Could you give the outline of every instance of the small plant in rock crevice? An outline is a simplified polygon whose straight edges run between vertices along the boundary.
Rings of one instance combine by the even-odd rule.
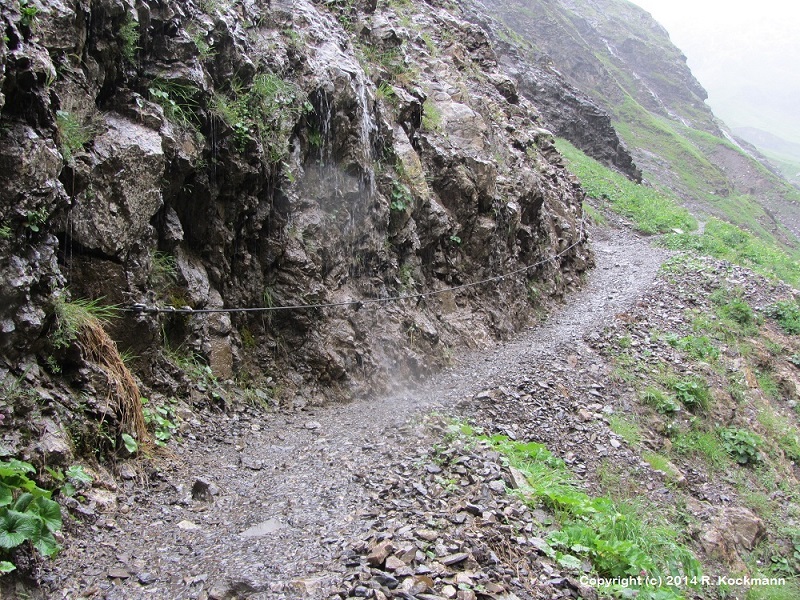
[[[75,346],[85,361],[97,365],[106,375],[108,383],[108,400],[119,420],[119,431],[110,437],[110,446],[114,448],[116,434],[127,433],[136,437],[140,443],[146,443],[148,436],[143,418],[138,385],[123,360],[115,343],[104,329],[104,325],[118,314],[115,306],[102,306],[101,299],[93,300],[77,299],[71,301],[59,296],[54,303],[54,312],[55,322],[50,337],[53,348],[57,350]]]
[[[392,186],[390,207],[392,211],[402,212],[406,211],[411,206],[413,201],[413,197],[408,186],[402,183],[395,181]]]
[[[431,132],[436,132],[441,130],[443,117],[441,111],[432,100],[428,99],[423,103],[422,129]]]
[[[137,53],[139,49],[138,45],[140,40],[139,23],[129,15],[120,27],[118,34],[121,45],[121,53],[125,60],[131,64],[135,62]]]
[[[67,162],[71,162],[75,154],[80,151],[93,139],[95,132],[91,125],[84,122],[75,114],[64,110],[60,110],[56,112],[56,121],[61,141],[61,149],[62,155]]]
[[[274,164],[279,164],[287,154],[292,129],[302,115],[312,112],[313,108],[298,86],[274,73],[263,73],[256,76],[250,84],[246,85],[239,81],[231,82],[229,94],[216,93],[211,106],[215,116],[231,128],[240,151],[244,149],[250,141],[258,142],[267,158]]]
[[[92,476],[80,465],[72,465],[64,471],[57,468],[44,467],[47,472],[60,486],[60,493],[68,497],[74,497],[82,487],[89,485],[93,482]]]
[[[763,444],[763,440],[756,434],[747,430],[735,428],[725,428],[720,431],[720,436],[723,445],[727,452],[741,465],[759,463],[761,458],[758,448]]]
[[[207,60],[213,58],[216,54],[216,50],[209,44],[203,31],[199,30],[190,31],[190,37],[198,52],[198,55],[201,60]]]
[[[43,207],[32,211],[27,211],[24,227],[31,232],[35,233],[39,233],[49,217],[49,211]]]
[[[32,29],[38,17],[39,9],[31,4],[29,0],[19,0],[18,4],[21,16],[20,20],[20,24],[28,29]]]
[[[197,98],[199,90],[194,86],[161,79],[155,79],[148,89],[151,100],[161,106],[167,119],[173,123],[190,128],[196,128],[201,124],[200,107]]]
[[[158,406],[150,403],[149,398],[141,398],[145,423],[154,430],[155,443],[160,446],[164,446],[172,437],[177,430],[175,408],[173,404],[169,402]]]

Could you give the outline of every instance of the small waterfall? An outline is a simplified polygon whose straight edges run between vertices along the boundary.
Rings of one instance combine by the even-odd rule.
[[[363,246],[368,237],[371,200],[375,196],[377,186],[373,165],[377,155],[373,145],[379,128],[373,113],[374,100],[369,89],[372,84],[361,69],[347,70],[348,75],[347,88],[331,89],[321,86],[308,97],[315,109],[313,120],[309,124],[314,148],[311,152],[311,162],[306,166],[307,182],[304,192],[316,198],[327,217],[322,226],[330,231],[322,234],[321,241],[328,237],[340,240],[341,246],[332,253],[349,258],[347,268],[350,277],[360,278],[364,272],[363,264],[370,249]]]
[[[354,79],[355,91],[359,106],[359,138],[360,144],[363,149],[363,166],[365,170],[366,182],[367,199],[371,198],[375,192],[375,183],[374,170],[372,166],[374,161],[372,141],[373,135],[377,130],[377,125],[374,120],[372,111],[370,110],[369,99],[367,93],[367,86],[369,81],[363,71],[358,70]]]
[[[333,163],[332,148],[332,109],[329,97],[327,93],[320,93],[319,112],[321,118],[319,122],[320,132],[319,130],[320,140],[320,166],[324,168],[328,164]]]

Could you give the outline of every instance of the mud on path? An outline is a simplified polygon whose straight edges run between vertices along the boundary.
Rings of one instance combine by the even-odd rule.
[[[92,522],[82,524],[45,575],[47,598],[219,598],[246,595],[255,598],[279,598],[301,596],[306,581],[314,581],[313,597],[323,598],[341,582],[342,557],[366,527],[363,520],[374,500],[366,484],[423,443],[424,431],[418,424],[420,415],[436,410],[452,414],[459,402],[469,411],[470,400],[482,390],[526,378],[531,373],[552,373],[551,364],[565,365],[566,357],[579,355],[584,338],[601,329],[615,314],[625,311],[653,281],[665,254],[637,236],[622,230],[596,230],[594,242],[597,264],[584,288],[540,326],[524,331],[516,340],[484,352],[455,357],[456,364],[419,388],[396,395],[294,413],[276,413],[266,418],[254,411],[214,417],[194,426],[188,436],[174,446],[175,457],[142,488],[129,481],[119,484],[118,504]],[[192,498],[192,488],[198,478],[212,484],[205,500]],[[555,378],[569,377],[560,371]]]

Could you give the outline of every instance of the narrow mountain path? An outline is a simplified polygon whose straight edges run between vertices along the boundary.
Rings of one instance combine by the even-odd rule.
[[[342,556],[364,530],[363,515],[370,512],[371,496],[364,484],[421,442],[420,416],[434,410],[452,413],[456,405],[485,389],[530,373],[548,371],[548,365],[574,354],[585,336],[601,329],[615,314],[625,311],[653,281],[666,254],[635,235],[622,230],[596,230],[594,244],[597,264],[583,289],[568,299],[544,324],[525,331],[517,339],[489,351],[456,357],[456,365],[417,388],[397,394],[290,414],[278,413],[265,420],[257,412],[218,416],[194,427],[174,449],[175,455],[144,489],[126,481],[117,492],[119,504],[90,524],[79,525],[75,536],[44,575],[50,586],[48,598],[225,598],[239,593],[258,598],[293,597],[313,585],[312,597],[326,597],[321,591],[336,584]],[[210,491],[192,495],[197,479],[210,483]]]

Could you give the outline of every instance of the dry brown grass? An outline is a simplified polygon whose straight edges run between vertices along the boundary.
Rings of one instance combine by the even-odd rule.
[[[97,318],[86,318],[78,325],[75,340],[85,361],[95,364],[101,368],[108,378],[108,393],[105,401],[118,417],[120,425],[120,433],[127,433],[135,437],[140,445],[149,446],[150,438],[143,416],[140,391],[131,373],[123,361],[116,344],[110,337],[103,327],[102,321]]]

